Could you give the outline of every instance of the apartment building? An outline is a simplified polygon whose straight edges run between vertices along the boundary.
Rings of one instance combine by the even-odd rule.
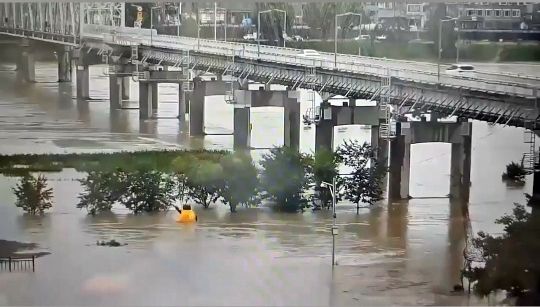
[[[465,22],[469,21],[476,25],[476,29],[495,30],[526,30],[531,28],[535,23],[535,16],[539,6],[532,3],[526,2],[500,2],[496,3],[484,2],[478,2],[476,3],[464,3],[448,4],[447,9],[449,16],[459,18]]]

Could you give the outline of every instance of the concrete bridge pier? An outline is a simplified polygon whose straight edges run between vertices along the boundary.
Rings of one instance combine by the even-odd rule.
[[[22,53],[19,58],[19,62],[17,65],[17,69],[21,74],[24,81],[29,82],[35,82],[35,63],[34,56],[31,44],[28,39],[22,39],[21,44]]]
[[[450,186],[449,198],[465,201],[469,201],[470,186],[471,150],[472,123],[464,122],[412,122],[403,121],[396,124],[396,137],[391,140],[389,181],[389,196],[390,200],[406,199],[410,198],[409,191],[410,161],[410,148],[412,144],[434,142],[452,143],[451,153]]]
[[[130,98],[130,79],[131,77],[127,76],[129,77],[122,77],[122,100],[129,100]]]
[[[122,104],[123,84],[123,77],[121,77],[114,75],[110,75],[109,78],[109,93],[110,109],[113,110],[122,108]]]
[[[268,91],[263,88],[256,90],[236,90],[234,93],[235,106],[234,113],[234,149],[241,149],[250,148],[251,129],[250,116],[250,109],[256,107],[266,107],[270,106],[279,107],[283,107],[284,131],[284,145],[297,150],[299,149],[300,128],[300,104],[298,100],[299,95],[297,91]]]
[[[154,117],[157,112],[158,106],[158,82],[147,82],[139,81],[139,119],[148,119]]]
[[[384,157],[384,148],[380,146],[386,143],[379,140],[379,124],[381,115],[378,106],[356,106],[355,100],[351,99],[349,103],[343,106],[333,106],[327,101],[323,101],[321,105],[321,120],[316,124],[315,137],[315,151],[323,149],[329,151],[333,151],[333,134],[335,126],[346,125],[367,125],[371,126],[371,146],[378,153]]]
[[[57,50],[58,64],[58,82],[71,82],[72,66],[72,50],[70,46],[65,46]]]
[[[189,98],[189,107],[187,108],[189,113],[189,130],[190,136],[201,136],[205,135],[204,126],[204,121],[205,99],[206,96],[221,95],[225,94],[226,91],[230,90],[230,84],[231,83],[217,80],[209,81],[203,81],[199,78],[195,78],[193,81],[193,91]]]
[[[89,66],[87,65],[77,65],[76,68],[76,84],[77,98],[80,99],[89,99]]]
[[[183,83],[179,83],[178,86],[178,119],[182,122],[186,121],[185,120],[186,108],[186,94],[184,90],[183,89]]]
[[[251,108],[242,106],[236,107],[235,105],[234,112],[234,125],[233,146],[235,150],[250,148],[251,144],[250,142],[251,138],[251,131],[250,112]]]

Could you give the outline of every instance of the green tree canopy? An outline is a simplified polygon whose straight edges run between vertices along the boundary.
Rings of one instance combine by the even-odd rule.
[[[217,162],[206,160],[199,160],[191,167],[190,167],[186,173],[186,184],[188,187],[188,194],[191,199],[205,208],[209,208],[210,204],[215,202],[219,199],[221,190],[223,186],[223,169],[219,163]]]
[[[225,203],[229,204],[231,212],[235,212],[237,206],[240,204],[248,205],[249,204],[256,204],[258,201],[257,197],[258,178],[257,170],[250,156],[242,152],[237,152],[223,157],[220,162],[224,174],[223,178],[224,182],[223,188],[221,194]]]
[[[13,190],[17,199],[15,203],[16,207],[22,208],[25,212],[33,215],[42,214],[48,209],[52,208],[52,203],[53,195],[52,188],[48,188],[47,184],[47,180],[43,175],[39,175],[36,179],[33,175],[27,175],[22,177]]]
[[[486,295],[498,290],[505,290],[509,296],[518,298],[516,305],[540,305],[540,263],[537,258],[540,253],[540,215],[538,211],[538,201],[528,196],[529,204],[534,208],[530,214],[524,205],[516,204],[511,215],[506,215],[495,221],[504,226],[504,233],[500,236],[493,236],[483,232],[479,232],[478,237],[473,241],[474,245],[482,251],[484,266],[475,268],[465,274],[474,285],[475,292],[481,295]]]
[[[79,203],[77,204],[77,208],[86,209],[89,214],[94,215],[101,212],[106,212],[111,210],[114,203],[118,201],[123,194],[127,191],[128,183],[126,179],[126,175],[123,171],[109,172],[90,171],[86,178],[79,180],[84,190],[84,191],[79,194]]]
[[[321,207],[327,207],[331,206],[332,196],[329,189],[321,187],[321,183],[324,182],[332,183],[335,177],[337,180],[338,170],[338,164],[340,161],[339,156],[329,150],[321,149],[316,152],[313,159],[312,163],[312,167],[313,177],[315,184],[315,190],[321,203]]]
[[[268,193],[268,196],[275,200],[279,208],[285,211],[290,211],[295,212],[305,207],[307,202],[303,194],[309,183],[309,163],[307,158],[294,149],[285,146],[281,147],[272,148],[269,153],[264,155],[261,163],[263,170],[261,181],[262,189]]]
[[[357,205],[357,213],[361,202],[371,205],[382,199],[383,190],[382,181],[387,170],[386,165],[386,161],[378,161],[373,158],[374,152],[370,145],[366,143],[361,144],[357,141],[349,141],[340,146],[337,152],[344,164],[352,169],[350,174],[342,179],[345,190],[344,197]]]

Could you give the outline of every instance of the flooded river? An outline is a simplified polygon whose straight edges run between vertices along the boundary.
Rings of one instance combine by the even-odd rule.
[[[77,180],[85,175],[71,170],[47,175],[54,190],[55,208],[43,217],[25,217],[13,204],[15,199],[11,189],[18,178],[0,177],[0,239],[38,243],[43,250],[52,253],[37,260],[35,273],[27,272],[11,273],[0,271],[0,305],[293,305],[468,304],[485,304],[479,299],[450,293],[451,287],[459,281],[465,235],[461,205],[443,198],[449,191],[450,144],[423,144],[412,146],[411,165],[411,200],[363,210],[357,215],[352,205],[339,203],[337,213],[339,232],[336,245],[338,266],[331,268],[331,218],[328,212],[288,214],[274,212],[267,208],[239,209],[237,214],[230,214],[227,207],[216,203],[208,211],[197,208],[200,221],[194,225],[175,224],[175,212],[135,216],[118,207],[108,216],[90,217],[75,207],[80,186]],[[56,83],[56,66],[52,63],[39,63],[37,73],[38,84],[17,83],[14,71],[0,71],[0,153],[43,152],[61,152],[163,148],[186,148],[231,149],[232,135],[209,135],[203,139],[189,138],[177,119],[177,86],[160,85],[159,119],[139,122],[137,106],[137,84],[131,83],[132,100],[125,105],[126,109],[109,114],[108,81],[99,68],[91,68],[91,101],[78,102],[74,99],[75,87]],[[474,231],[501,232],[493,220],[512,209],[512,202],[524,202],[523,193],[531,191],[532,177],[523,188],[508,188],[499,178],[508,161],[517,161],[527,149],[520,129],[475,122],[473,127],[472,183],[469,210]],[[278,109],[266,108],[252,111],[252,146],[264,148],[282,144],[282,112]],[[232,107],[223,103],[223,97],[209,97],[206,110],[206,133],[225,134],[232,132]],[[351,138],[366,139],[370,132],[361,127],[345,127],[336,132],[336,142]],[[314,145],[314,129],[301,131],[301,151],[310,152]],[[96,247],[96,241],[113,239],[129,245],[118,247]],[[254,156],[259,156],[264,150],[256,150]]]

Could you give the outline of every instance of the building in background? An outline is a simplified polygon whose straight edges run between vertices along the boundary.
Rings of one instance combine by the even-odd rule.
[[[538,10],[538,5],[528,2],[500,2],[496,3],[484,2],[479,2],[475,3],[462,3],[448,4],[447,7],[448,16],[458,18],[464,21],[464,23],[469,24],[469,28],[476,27],[476,29],[489,30],[527,30],[535,28],[538,26]]]

